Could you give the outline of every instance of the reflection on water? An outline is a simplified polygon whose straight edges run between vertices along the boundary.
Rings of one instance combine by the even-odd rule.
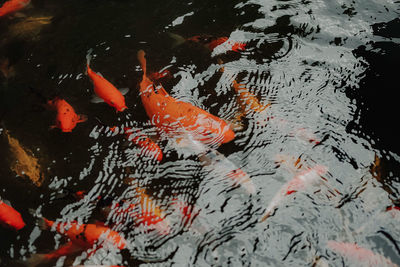
[[[65,1],[34,0],[19,11],[0,17],[0,133],[2,186],[0,196],[21,214],[26,226],[18,231],[1,228],[0,266],[73,266],[83,264],[134,266],[309,266],[346,265],[397,266],[400,262],[398,215],[399,151],[387,132],[374,127],[393,124],[392,115],[382,112],[394,110],[395,105],[388,92],[379,94],[381,88],[395,84],[393,72],[399,49],[398,19],[399,3],[394,1],[292,1],[191,1],[187,2]],[[171,97],[186,102],[180,113],[192,105],[224,120],[234,132],[235,139],[224,142],[207,142],[181,123],[190,123],[190,112],[180,115],[175,131],[166,131],[144,108],[139,90],[144,68],[136,58],[140,49],[146,50],[147,74],[157,91],[162,86]],[[124,97],[127,109],[117,113],[110,103],[91,103],[94,85],[86,75],[86,57],[91,50],[90,66],[117,88],[130,88]],[[66,133],[49,127],[54,124],[56,113],[45,104],[56,97],[62,99],[89,119]],[[120,236],[125,246],[110,241],[110,232]],[[86,229],[74,237],[71,233],[79,227]],[[44,227],[42,217],[55,222]]]

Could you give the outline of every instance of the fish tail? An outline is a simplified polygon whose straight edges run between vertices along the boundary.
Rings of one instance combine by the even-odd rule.
[[[38,225],[41,230],[45,230],[49,229],[52,225],[53,223],[45,218],[43,216],[42,218],[38,218]]]
[[[145,55],[145,52],[143,50],[139,50],[137,54],[138,61],[140,62],[142,70],[143,70],[143,75],[144,77],[148,75],[146,73],[147,71]]]
[[[46,256],[46,254],[33,254],[24,262],[21,263],[26,266],[33,267],[41,265],[48,262],[49,260]]]
[[[172,33],[168,33],[168,35],[173,41],[172,48],[173,46],[173,48],[178,46],[182,44],[186,41],[185,38],[180,35]]]
[[[92,58],[92,54],[93,50],[91,47],[88,51],[87,55],[86,56],[86,73],[87,75],[90,70],[90,62]]]

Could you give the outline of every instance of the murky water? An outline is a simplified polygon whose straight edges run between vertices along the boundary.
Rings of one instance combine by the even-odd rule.
[[[34,260],[68,243],[68,238],[53,229],[42,229],[39,222],[41,217],[60,222],[102,225],[118,232],[127,241],[124,249],[103,245],[72,251],[49,260],[35,261],[42,266],[100,265],[154,266],[354,266],[355,260],[329,247],[331,241],[355,243],[399,265],[399,213],[394,207],[398,204],[400,148],[396,142],[397,101],[395,97],[400,47],[400,1],[294,1],[58,1],[34,0],[18,14],[0,17],[0,99],[1,131],[0,154],[1,199],[9,201],[22,215],[27,226],[18,232],[0,227],[0,266],[33,265]],[[145,50],[149,74],[167,69],[170,74],[158,80],[171,96],[199,107],[228,122],[235,131],[235,139],[220,146],[200,142],[189,135],[186,139],[162,132],[150,122],[138,92],[143,73],[136,55],[139,49]],[[130,88],[125,97],[128,109],[120,113],[105,103],[92,103],[93,86],[86,74],[86,57],[92,49],[91,67],[118,88]],[[45,102],[57,96],[69,102],[78,114],[85,114],[89,120],[79,123],[69,134],[53,128],[56,113],[44,106]],[[149,136],[162,148],[163,157],[160,163],[130,140],[138,135],[136,129]],[[198,35],[212,40],[228,36],[230,44],[246,44],[243,50],[231,51],[226,43],[211,49],[202,43],[190,41],[176,43],[176,34],[187,39]],[[314,181],[304,186],[286,183],[310,175]],[[132,127],[130,139],[123,132],[124,127]]]

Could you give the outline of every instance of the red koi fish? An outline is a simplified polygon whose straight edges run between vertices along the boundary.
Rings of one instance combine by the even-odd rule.
[[[120,249],[125,249],[127,242],[118,232],[114,231],[107,227],[94,224],[79,224],[76,222],[59,222],[59,223],[43,218],[41,223],[41,228],[44,229],[54,228],[58,232],[63,235],[69,238],[74,245],[77,245],[83,248],[90,248],[94,245],[99,243],[100,245],[105,244],[110,244]]]
[[[146,227],[155,229],[161,234],[168,234],[171,230],[170,223],[162,209],[158,207],[152,198],[144,192],[144,189],[136,188],[138,194],[139,202],[138,204],[134,203],[125,203],[121,205],[118,203],[114,204],[111,208],[112,213],[116,215],[123,215],[125,214],[129,216],[139,225],[143,225]]]
[[[301,172],[294,177],[291,181],[287,182],[273,198],[266,210],[263,217],[260,222],[265,221],[273,212],[283,199],[287,196],[299,191],[304,190],[308,186],[317,180],[328,171],[327,167],[322,165],[318,165],[307,169]]]
[[[1,8],[0,6],[0,17],[16,12],[22,9],[27,6],[30,2],[30,0],[10,0],[6,2],[5,2]]]
[[[146,135],[138,130],[134,132],[135,131],[128,127],[125,127],[124,130],[125,133],[127,138],[133,143],[138,146],[142,148],[142,151],[141,151],[143,155],[148,156],[155,159],[160,162],[162,161],[163,155],[161,148],[152,140]],[[116,127],[112,127],[110,130],[114,132]]]
[[[112,84],[99,74],[95,73],[89,66],[90,58],[89,54],[87,61],[87,73],[89,77],[92,81],[94,86],[94,90],[96,94],[99,98],[93,98],[91,101],[96,103],[104,101],[105,102],[116,109],[117,112],[121,112],[128,108],[126,107],[124,95],[128,92],[127,88],[120,91],[112,85]]]
[[[88,119],[85,115],[76,115],[75,111],[71,105],[63,99],[58,98],[48,101],[48,105],[53,109],[57,111],[56,124],[50,127],[53,128],[57,128],[61,129],[62,132],[72,132],[72,129],[74,129],[77,123],[84,122]]]
[[[327,242],[327,247],[336,253],[340,254],[346,258],[354,261],[355,266],[375,267],[376,266],[385,267],[383,266],[390,267],[399,267],[388,259],[383,256],[384,255],[377,254],[368,249],[361,247],[354,243],[339,242],[331,240]]]
[[[18,230],[22,229],[25,225],[25,224],[20,213],[13,208],[2,201],[0,199],[0,224],[5,227],[13,229]]]
[[[146,70],[146,65],[145,52],[141,49],[138,53],[138,59],[141,65],[143,72],[143,78],[140,84],[140,90],[142,102],[148,116],[153,124],[165,132],[175,132],[175,134],[180,130],[190,131],[196,139],[205,142],[209,142],[216,144],[226,143],[234,139],[235,135],[228,125],[225,121],[211,114],[204,110],[185,102],[180,101],[170,96],[161,85],[156,92],[153,82],[147,77]]]

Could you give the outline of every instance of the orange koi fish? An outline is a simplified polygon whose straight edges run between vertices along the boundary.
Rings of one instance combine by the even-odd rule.
[[[25,225],[25,224],[20,213],[13,208],[7,204],[0,200],[0,224],[7,228],[18,230],[22,229]]]
[[[143,78],[140,84],[140,90],[142,102],[145,108],[146,112],[152,123],[160,129],[166,132],[177,132],[182,129],[193,133],[195,138],[204,142],[210,142],[216,144],[226,143],[234,139],[235,135],[228,125],[225,121],[211,114],[204,110],[185,102],[180,101],[170,96],[161,85],[157,90],[152,81],[147,77],[146,70],[146,65],[145,52],[141,49],[138,53],[138,59],[141,65],[143,72]]]
[[[388,267],[399,267],[388,259],[383,256],[384,255],[377,254],[370,250],[359,246],[354,243],[339,242],[331,240],[327,242],[327,247],[336,253],[340,254],[346,258],[352,260],[356,266],[360,266],[373,267],[377,266]]]
[[[237,117],[239,121],[243,115],[247,114],[251,111],[256,111],[254,112],[260,113],[266,110],[271,104],[264,105],[260,104],[260,103],[255,95],[250,92],[245,86],[245,85],[239,83],[238,84],[236,80],[233,80],[232,84],[234,89],[238,95],[237,96],[238,101],[242,111]]]
[[[116,109],[117,112],[121,112],[127,109],[124,96],[129,90],[127,88],[119,90],[112,85],[112,84],[99,74],[95,73],[89,66],[90,59],[90,55],[88,55],[87,62],[87,73],[89,77],[92,81],[94,86],[94,90],[96,94],[99,98],[92,98],[92,102],[96,103],[104,101],[105,102]]]
[[[226,43],[229,48],[229,50],[236,52],[242,51],[245,50],[246,45],[245,43],[235,42],[230,41],[228,37],[216,37],[209,35],[196,35],[198,36],[194,36],[187,39],[185,40],[202,44],[206,47],[211,51],[218,46]]]
[[[42,229],[54,228],[58,232],[63,235],[69,238],[71,241],[73,243],[84,248],[90,248],[94,245],[98,243],[103,244],[110,244],[120,249],[125,249],[127,242],[118,232],[114,231],[107,227],[94,224],[79,224],[76,222],[55,222],[42,217],[41,227]]]
[[[50,127],[53,128],[57,128],[61,129],[62,132],[72,132],[72,129],[74,129],[77,123],[84,122],[88,119],[85,115],[76,115],[75,111],[71,105],[63,99],[56,97],[55,99],[48,101],[48,105],[53,109],[57,111],[56,124]]]
[[[131,203],[125,203],[121,205],[118,203],[114,204],[111,208],[112,213],[118,215],[128,215],[139,225],[143,225],[147,227],[156,229],[159,233],[164,234],[168,234],[171,230],[170,223],[166,216],[164,212],[161,208],[157,206],[150,196],[145,193],[144,189],[136,188],[138,194],[139,204]]]
[[[127,138],[133,143],[138,146],[142,148],[142,151],[141,151],[143,155],[148,156],[155,159],[160,162],[163,158],[163,154],[161,148],[152,140],[146,135],[138,130],[134,132],[131,128],[125,126],[124,131],[125,133]],[[112,127],[110,130],[114,132],[116,127]]]
[[[22,9],[27,6],[30,2],[30,0],[10,0],[6,2],[0,8],[0,17],[13,13]]]
[[[328,171],[327,167],[322,165],[318,165],[307,169],[297,174],[293,179],[286,183],[274,197],[269,205],[266,210],[263,217],[260,222],[265,221],[274,211],[277,207],[283,200],[286,196],[291,195],[291,194],[305,189],[309,185],[316,181],[323,175]]]

